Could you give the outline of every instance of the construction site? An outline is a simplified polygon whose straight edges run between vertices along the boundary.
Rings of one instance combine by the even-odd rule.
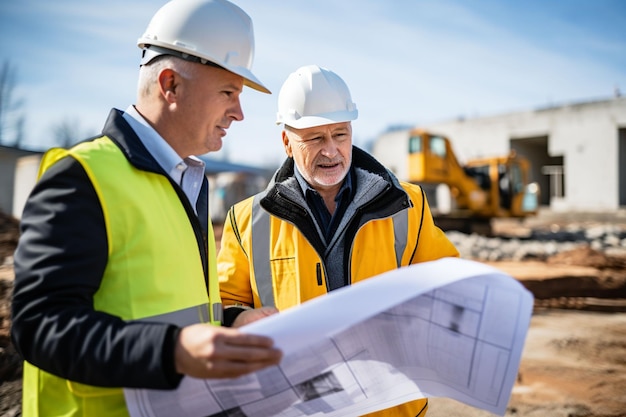
[[[34,2],[6,2],[0,14],[4,61],[0,69],[0,416],[120,414],[138,416],[353,416],[425,395],[428,417],[490,417],[495,409],[505,417],[626,417],[626,94],[626,2],[374,2],[269,2],[208,0],[127,2]],[[340,290],[396,268],[405,279],[395,286],[384,276],[370,298],[358,297],[359,308],[376,315],[374,301],[397,302],[390,294],[399,292],[417,305],[411,314],[388,313],[371,343],[352,336],[348,355],[339,350],[315,369],[315,378],[301,376],[312,357],[334,351],[312,329],[348,317],[357,325],[366,324],[353,305],[330,298]],[[325,303],[323,311],[297,310],[305,316],[281,334],[306,346],[306,353],[282,358],[298,378],[227,380],[218,388],[181,395],[190,381],[210,386],[213,378],[235,378],[265,357],[268,346],[230,329],[214,327],[257,323],[272,329],[275,346],[287,351],[273,319],[290,319],[288,309],[309,301]],[[488,270],[485,288],[446,293],[445,281],[474,268]],[[399,268],[455,254],[457,249],[463,265],[431,273]],[[497,287],[508,283],[520,293],[524,312],[507,321],[516,301]],[[119,387],[144,389],[155,397],[136,401]],[[338,379],[334,358],[348,359]],[[217,269],[213,238],[225,259]],[[365,368],[371,388],[353,375]],[[207,391],[221,411],[207,411]],[[374,351],[402,349],[381,359]],[[426,284],[417,297],[406,288]],[[237,388],[257,401],[241,400]],[[148,24],[146,9],[158,10]],[[439,319],[443,309],[455,320]],[[507,339],[517,342],[505,354]],[[498,300],[493,309],[481,300]],[[488,311],[489,321],[474,318]],[[105,108],[111,113],[102,129]],[[449,381],[453,390],[440,390]]]
[[[505,416],[546,417],[626,417],[626,213],[617,212],[599,216],[562,216],[543,212],[522,221],[505,219],[493,223],[493,237],[450,231],[446,232],[461,252],[461,257],[487,263],[518,279],[535,296],[535,306],[523,353],[517,380]],[[14,279],[12,257],[19,236],[18,221],[11,216],[1,215],[0,224],[0,417],[21,417],[21,380],[22,360],[10,343],[10,302]],[[434,417],[489,417],[490,413],[444,398],[431,398],[428,416]],[[217,223],[216,230],[219,239],[220,227]]]
[[[544,417],[626,417],[626,212],[623,207],[626,202],[626,130],[616,121],[626,104],[622,97],[611,100],[476,120],[455,121],[449,124],[391,131],[380,136],[368,151],[395,174],[399,180],[418,184],[425,190],[435,221],[457,248],[462,258],[489,264],[521,282],[534,295],[534,308],[518,375],[506,412],[507,416]],[[22,360],[12,345],[10,337],[10,305],[14,279],[13,258],[19,235],[18,219],[12,215],[1,214],[0,226],[0,417],[21,417]],[[211,182],[210,209],[219,245],[221,224],[230,205],[263,189],[269,178],[266,171],[224,171],[223,166],[220,171],[205,173]],[[40,155],[15,155],[9,152],[5,165],[5,188],[12,192],[0,196],[0,213],[19,213],[34,179]],[[486,417],[491,414],[445,398],[431,398],[428,416],[433,417]],[[575,146],[577,136],[593,137],[595,131],[608,133],[602,137],[613,147],[601,147],[617,157],[586,155],[585,160],[601,164],[581,170],[569,162],[598,147]],[[587,127],[574,131],[557,129],[553,126],[569,126],[573,117]],[[559,149],[562,156],[553,156],[552,148]],[[216,168],[214,161],[207,161],[207,166]],[[567,142],[559,135],[566,131]]]

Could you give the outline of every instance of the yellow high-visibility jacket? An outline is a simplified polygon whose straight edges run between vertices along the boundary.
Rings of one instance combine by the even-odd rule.
[[[328,292],[327,267],[333,256],[317,230],[293,175],[293,161],[289,159],[277,172],[268,188],[262,193],[234,205],[229,211],[224,227],[218,259],[221,298],[225,306],[238,305],[258,307],[272,304],[281,311]],[[398,182],[393,175],[366,153],[354,147],[353,157],[356,179],[356,192],[353,205],[346,213],[351,220],[337,230],[345,244],[342,251],[345,284],[349,285],[399,267],[421,262],[459,255],[455,247],[434,223],[425,195],[419,186]],[[428,400],[422,399],[372,414],[378,417],[425,415]]]

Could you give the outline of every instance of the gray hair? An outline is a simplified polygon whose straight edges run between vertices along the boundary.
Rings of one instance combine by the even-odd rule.
[[[191,78],[195,73],[195,64],[191,62],[169,55],[161,55],[153,60],[150,64],[141,66],[139,72],[138,89],[137,91],[138,97],[148,97],[153,94],[153,90],[158,82],[159,73],[164,69],[172,69],[184,78]]]

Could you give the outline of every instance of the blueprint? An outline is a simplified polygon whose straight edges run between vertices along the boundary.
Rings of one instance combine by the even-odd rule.
[[[357,416],[424,397],[447,397],[498,415],[504,415],[517,374],[532,311],[533,297],[519,282],[501,271],[477,262],[455,258],[448,258],[397,269],[330,293],[244,327],[242,331],[270,336],[285,355],[279,365],[236,379],[197,379],[185,377],[177,390],[124,389],[131,417],[207,416],[242,417]]]

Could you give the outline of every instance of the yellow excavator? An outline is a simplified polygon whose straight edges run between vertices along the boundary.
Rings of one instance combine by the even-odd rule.
[[[384,134],[375,142],[372,153],[378,160],[393,171],[401,180],[421,185],[427,192],[429,200],[438,200],[447,193],[436,192],[438,187],[446,186],[449,197],[449,203],[446,209],[439,209],[439,201],[431,203],[436,224],[444,230],[457,230],[468,233],[492,234],[491,220],[495,218],[523,218],[537,214],[539,198],[539,187],[537,183],[529,181],[530,161],[512,151],[508,155],[469,160],[463,166],[458,160],[447,137],[423,130],[414,129]]]

